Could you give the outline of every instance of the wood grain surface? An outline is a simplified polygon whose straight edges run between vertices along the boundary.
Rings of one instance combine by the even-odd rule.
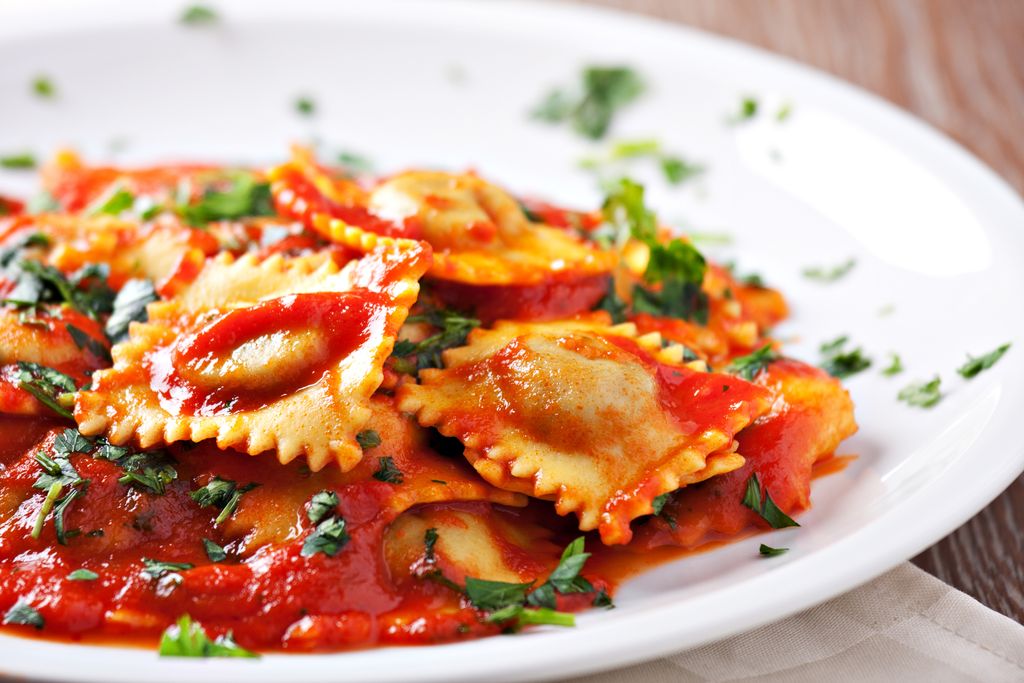
[[[689,25],[748,42],[817,67],[882,96],[946,132],[976,154],[1012,184],[1019,193],[1024,193],[1024,0],[576,0],[582,2],[641,13]],[[917,565],[1018,622],[1024,622],[1024,476],[977,516],[913,560]]]

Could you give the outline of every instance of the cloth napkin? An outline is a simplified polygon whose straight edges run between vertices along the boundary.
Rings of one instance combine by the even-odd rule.
[[[575,679],[571,683],[673,683],[742,681],[746,683],[818,683],[838,681],[876,682],[1024,682],[1024,626],[981,605],[973,599],[908,563],[838,598],[784,620],[729,639],[628,668]]]

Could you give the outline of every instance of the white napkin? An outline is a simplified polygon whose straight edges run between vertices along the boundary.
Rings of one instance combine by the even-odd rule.
[[[688,682],[815,683],[839,681],[875,682],[983,682],[1024,681],[1024,626],[981,605],[973,599],[908,563],[838,598],[784,620],[732,638],[636,666],[576,679],[572,683],[684,683]]]

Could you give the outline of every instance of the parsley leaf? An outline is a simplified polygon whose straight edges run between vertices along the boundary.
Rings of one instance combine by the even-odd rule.
[[[180,16],[179,20],[181,24],[192,26],[198,26],[214,24],[220,20],[220,16],[215,10],[208,6],[199,4],[195,4],[187,7]]]
[[[889,365],[881,371],[884,376],[893,376],[902,372],[904,369],[900,356],[895,353],[890,353],[891,361]]]
[[[131,322],[144,322],[148,319],[146,306],[159,298],[151,281],[146,279],[131,279],[126,282],[114,299],[112,306],[113,310],[105,325],[105,332],[113,344],[126,340],[129,326]]]
[[[780,355],[772,348],[771,344],[766,344],[750,354],[733,359],[726,371],[748,381],[752,381],[774,361],[779,359]]]
[[[425,562],[432,564],[436,562],[435,548],[439,537],[436,528],[428,528],[424,534],[424,544],[425,548],[424,557]]]
[[[940,390],[941,378],[938,376],[927,382],[914,382],[901,389],[897,396],[898,400],[903,401],[912,406],[927,408],[933,407],[943,398]]]
[[[55,97],[57,93],[56,87],[51,79],[46,76],[41,75],[32,80],[32,92],[41,99],[51,99]]]
[[[362,449],[366,450],[374,448],[378,446],[382,443],[379,433],[374,430],[364,430],[356,434],[356,439]]]
[[[802,273],[805,278],[822,283],[829,283],[837,281],[849,273],[856,266],[856,259],[850,258],[836,266],[830,267],[810,267],[803,269]]]
[[[403,473],[395,465],[392,457],[380,457],[378,460],[379,465],[378,469],[373,475],[374,478],[383,482],[395,484],[400,484],[404,481]]]
[[[427,308],[424,313],[408,317],[407,322],[426,322],[440,329],[439,332],[418,342],[402,340],[395,344],[392,355],[398,358],[404,358],[415,355],[417,360],[417,369],[443,367],[442,352],[449,348],[464,345],[468,334],[481,324],[479,320],[467,317],[457,312],[445,309]]]
[[[162,635],[159,646],[159,655],[169,657],[230,657],[255,658],[260,656],[236,644],[231,631],[211,641],[200,624],[195,622],[187,614],[180,617],[177,622],[166,629]]]
[[[99,579],[99,574],[93,571],[86,569],[76,569],[67,575],[66,579],[69,581],[93,581]]]
[[[968,360],[956,370],[960,375],[966,379],[970,379],[976,376],[981,372],[990,368],[997,363],[1010,347],[1011,343],[1007,343],[1000,346],[994,350],[977,358],[968,355]]]
[[[316,104],[310,97],[299,97],[295,103],[295,109],[300,114],[307,117],[314,115],[316,111]]]
[[[600,139],[606,134],[616,111],[637,99],[645,89],[643,81],[634,70],[623,66],[603,67],[592,66],[584,69],[581,80],[582,95],[560,90],[551,91],[531,113],[534,118],[552,123],[569,121],[577,133],[592,139]]]
[[[864,354],[862,348],[858,347],[852,350],[846,350],[845,347],[848,341],[848,337],[843,335],[830,342],[826,342],[820,345],[819,349],[822,355],[822,362],[819,366],[835,378],[845,378],[863,371],[872,366],[872,360]]]
[[[141,571],[142,574],[153,580],[157,580],[169,574],[193,569],[194,565],[190,563],[184,563],[166,562],[144,557],[141,559],[144,567]]]
[[[314,494],[308,505],[306,513],[308,518],[313,524],[317,524],[333,513],[340,502],[337,492],[325,490]]]
[[[202,227],[210,222],[224,220],[232,220],[249,216],[270,216],[274,214],[269,184],[265,182],[258,182],[254,174],[244,171],[230,171],[222,174],[206,188],[202,196],[196,203],[179,205],[178,211],[182,218],[191,225]]]
[[[69,419],[74,418],[66,406],[70,405],[65,398],[77,390],[74,381],[67,375],[51,368],[34,363],[17,361],[18,371],[16,377],[17,387],[29,393],[40,402],[62,417]]]
[[[702,288],[706,267],[705,259],[692,243],[676,238],[665,244],[658,241],[656,216],[644,204],[644,186],[623,177],[611,189],[602,207],[606,224],[611,228],[614,243],[621,247],[630,237],[647,245],[650,253],[648,263],[643,276],[646,283],[660,287],[652,288],[636,285],[633,292],[633,310],[638,312],[697,321],[702,324],[707,323],[708,299]]]
[[[760,555],[768,557],[777,556],[785,553],[790,549],[786,548],[776,548],[769,546],[765,544],[761,544],[759,550]]]
[[[27,170],[34,169],[37,164],[36,158],[33,154],[27,152],[23,153],[15,154],[0,157],[0,167],[11,170]]]
[[[762,489],[757,474],[753,473],[748,480],[742,504],[755,512],[774,529],[800,525],[779,509],[772,499],[767,489],[763,489],[763,502],[762,498]]]
[[[109,362],[111,359],[109,350],[104,344],[79,328],[69,323],[64,326],[78,349],[87,351],[97,358]]]
[[[729,122],[735,124],[751,120],[756,116],[759,110],[759,104],[758,100],[751,96],[744,96],[740,101],[737,112],[729,119]]]
[[[495,611],[503,609],[511,605],[522,605],[526,602],[527,592],[533,586],[533,582],[519,583],[513,583],[480,579],[472,577],[466,577],[465,594],[475,608],[485,611]]]
[[[135,198],[130,191],[122,187],[118,187],[107,193],[108,196],[102,197],[97,206],[89,212],[94,215],[105,214],[117,216],[126,211],[131,210],[135,202]]]
[[[335,557],[348,542],[350,538],[346,528],[346,523],[343,518],[333,515],[320,522],[304,541],[300,554],[304,557],[310,557],[318,553],[322,553],[331,557]]]
[[[2,623],[6,625],[25,625],[34,627],[38,630],[42,630],[45,625],[45,620],[38,611],[23,600],[19,599],[5,614]]]
[[[223,547],[211,540],[203,537],[202,542],[205,553],[210,561],[216,563],[222,562],[227,558],[227,554]]]
[[[216,507],[222,509],[213,524],[217,527],[233,515],[243,495],[261,485],[255,481],[239,488],[236,482],[215,476],[205,486],[190,493],[190,497],[202,507]]]

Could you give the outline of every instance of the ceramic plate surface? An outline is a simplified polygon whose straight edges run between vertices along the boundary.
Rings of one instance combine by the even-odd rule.
[[[476,170],[516,191],[579,207],[596,207],[601,195],[592,176],[578,168],[578,160],[599,150],[562,128],[531,121],[527,113],[550,87],[572,82],[585,63],[625,63],[643,73],[648,94],[616,119],[611,139],[651,138],[709,169],[699,181],[672,188],[642,162],[630,170],[644,181],[661,218],[693,231],[732,234],[733,244],[706,249],[715,257],[759,273],[788,296],[794,315],[778,332],[790,354],[816,363],[818,344],[845,333],[875,359],[875,367],[849,380],[861,429],[839,452],[859,456],[846,470],[815,482],[813,510],[799,518],[802,525],[659,566],[622,586],[615,609],[582,615],[576,629],[546,630],[455,645],[310,656],[266,656],[258,661],[159,659],[153,651],[65,645],[0,636],[0,673],[72,681],[497,681],[562,677],[651,658],[759,626],[854,588],[937,541],[987,504],[1024,468],[1019,422],[1024,410],[1024,206],[1000,179],[952,142],[889,105],[826,76],[756,50],[696,32],[623,15],[548,4],[433,2],[318,3],[245,1],[219,3],[222,25],[193,30],[176,23],[181,4],[161,2],[87,3],[0,3],[0,152],[30,149],[44,155],[70,144],[91,160],[138,163],[186,159],[263,163],[285,158],[289,141],[317,139],[325,150],[357,150],[385,170],[417,165]],[[941,374],[944,400],[931,410],[912,408],[895,400],[902,385]],[[979,355],[1008,340],[1016,344],[997,366],[968,383],[954,372],[969,352]],[[856,258],[851,274],[831,285],[817,284],[800,275],[806,266],[834,265]],[[54,103],[32,98],[28,85],[38,73],[50,74],[60,90]],[[726,125],[745,94],[757,97],[761,113],[745,125]],[[319,110],[312,120],[297,116],[292,103],[302,94],[315,98]],[[23,174],[0,173],[0,192],[28,192]],[[894,379],[881,375],[889,351],[901,354],[907,371]],[[792,550],[768,561],[756,554],[760,539]],[[793,112],[783,123],[774,114],[788,102]]]

